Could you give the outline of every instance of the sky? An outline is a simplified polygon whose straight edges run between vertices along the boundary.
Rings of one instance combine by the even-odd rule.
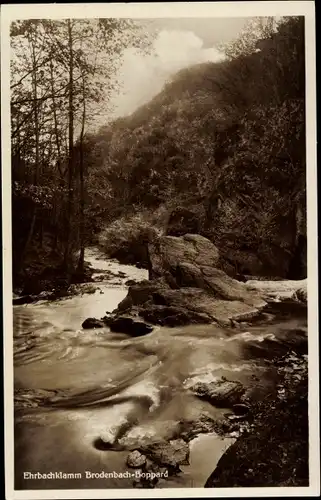
[[[146,103],[162,90],[165,83],[178,71],[183,68],[191,65],[209,61],[214,62],[221,60],[223,55],[216,49],[219,43],[226,42],[235,38],[245,25],[246,18],[209,18],[200,19],[186,18],[156,19],[148,21],[149,30],[158,32],[154,40],[152,53],[148,55],[137,54],[134,49],[127,49],[124,54],[123,63],[117,76],[122,83],[122,91],[114,96],[112,100],[113,107],[112,118],[127,116],[133,112],[140,106]]]
[[[121,88],[110,97],[110,85],[106,85],[106,99],[90,106],[90,118],[85,129],[89,132],[95,132],[101,127],[118,118],[130,115],[139,107],[145,104],[161,91],[165,83],[171,79],[179,70],[195,64],[220,61],[223,57],[223,53],[218,50],[217,45],[228,41],[238,36],[249,18],[170,18],[164,19],[156,18],[154,19],[137,19],[138,23],[143,25],[143,29],[152,35],[152,48],[147,54],[131,48],[125,50],[120,61],[120,68],[115,77],[116,82],[121,84]],[[80,125],[77,121],[75,125],[77,132]],[[100,83],[104,84],[103,76]],[[15,52],[13,52],[13,61]]]

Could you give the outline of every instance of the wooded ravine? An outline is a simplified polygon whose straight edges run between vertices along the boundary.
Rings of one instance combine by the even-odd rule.
[[[79,19],[18,21],[11,24],[11,127],[14,386],[15,418],[15,483],[17,489],[223,487],[309,486],[307,230],[306,201],[305,36],[304,17],[250,18],[238,37],[222,45],[217,62],[203,62],[185,67],[169,77],[161,91],[130,114],[113,119],[112,101],[122,92],[121,72],[123,56],[133,49],[144,57],[153,52],[153,36],[145,23],[126,19]],[[45,477],[26,478],[23,471],[55,472],[67,475],[48,482]],[[111,474],[126,472],[126,482]],[[84,471],[96,474],[89,484]],[[144,474],[136,482],[134,468]]]
[[[144,239],[154,231],[172,235],[181,235],[187,232],[200,234],[212,240],[224,257],[228,274],[264,276],[298,279],[306,276],[305,66],[304,57],[304,18],[285,18],[276,29],[272,21],[261,26],[261,36],[248,34],[226,46],[226,59],[218,63],[204,63],[181,70],[155,98],[128,117],[120,118],[90,134],[87,124],[95,120],[95,112],[111,91],[116,89],[117,54],[133,44],[148,51],[148,42],[140,27],[127,20],[67,21],[28,21],[12,24],[12,46],[16,56],[12,63],[12,89],[11,112],[12,128],[13,258],[14,286],[20,288],[35,275],[38,286],[47,271],[70,283],[84,274],[83,252],[86,246],[98,241],[107,254],[130,263],[146,266]]]

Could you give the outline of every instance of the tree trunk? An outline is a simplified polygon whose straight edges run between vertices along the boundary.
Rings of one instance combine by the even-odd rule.
[[[57,166],[60,166],[61,158],[61,150],[59,132],[56,102],[54,84],[54,77],[53,66],[52,57],[50,60],[50,79],[52,96],[53,110],[54,126],[55,138],[57,153]],[[59,168],[59,173],[61,173],[61,171]]]
[[[35,160],[34,181],[35,186],[38,184],[39,168],[39,131],[38,108],[38,103],[37,80],[37,68],[35,52],[35,47],[32,41],[32,50],[33,72],[32,76],[33,86],[33,97],[34,113],[35,147]]]
[[[68,196],[65,226],[65,242],[64,263],[68,279],[70,279],[72,268],[72,245],[71,230],[72,224],[71,224],[73,212],[73,181],[74,159],[74,112],[73,108],[74,104],[73,93],[73,74],[74,70],[73,51],[72,23],[70,19],[67,20],[68,34],[69,56],[69,98],[68,121]]]
[[[38,99],[37,76],[37,68],[34,41],[29,37],[29,44],[31,53],[32,65],[32,85],[33,107],[34,130],[35,140],[35,150],[33,179],[33,183],[36,187],[38,183],[39,169],[39,132],[38,109]],[[31,213],[31,221],[27,237],[21,254],[19,266],[19,270],[20,272],[23,268],[25,257],[34,235],[34,231],[36,223],[37,213],[37,208],[34,203]]]
[[[85,216],[84,212],[85,202],[84,170],[84,134],[86,115],[86,107],[85,84],[85,79],[83,74],[82,84],[83,100],[82,127],[80,137],[79,162],[79,169],[80,191],[80,253],[78,263],[78,268],[77,270],[79,275],[83,275],[84,271],[84,262],[85,240]]]
[[[24,274],[23,267],[25,259],[26,254],[30,245],[31,241],[33,237],[35,225],[36,220],[37,212],[36,206],[34,206],[32,210],[31,221],[29,228],[28,234],[22,251],[20,257],[19,263],[16,270],[18,275],[21,271],[23,275]]]

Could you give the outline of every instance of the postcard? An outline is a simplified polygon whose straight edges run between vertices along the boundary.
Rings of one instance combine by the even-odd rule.
[[[5,432],[5,466],[7,500],[114,498],[316,496],[320,494],[319,421],[316,115],[315,17],[313,1],[237,2],[100,3],[3,5],[1,10],[3,269]]]

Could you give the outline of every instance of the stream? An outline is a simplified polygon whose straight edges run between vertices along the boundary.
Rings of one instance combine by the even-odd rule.
[[[99,274],[110,273],[109,278],[92,284],[98,287],[95,293],[86,293],[54,301],[42,301],[32,304],[14,306],[14,374],[15,392],[18,396],[15,406],[15,489],[64,489],[133,488],[132,478],[86,478],[84,472],[123,472],[128,470],[126,461],[129,451],[98,450],[94,445],[96,439],[112,440],[120,426],[131,418],[137,422],[122,439],[130,450],[154,437],[171,439],[179,420],[196,418],[203,412],[220,419],[225,411],[197,398],[187,388],[197,380],[214,380],[223,376],[230,380],[241,381],[251,392],[253,398],[262,399],[276,390],[277,376],[271,359],[280,351],[293,331],[307,332],[307,321],[304,314],[267,315],[265,324],[244,325],[239,328],[224,329],[214,325],[193,325],[175,328],[155,327],[152,333],[143,337],[133,338],[120,334],[111,333],[107,327],[95,330],[83,330],[80,325],[88,317],[100,318],[115,309],[127,293],[126,280],[147,280],[147,271],[108,260],[96,249],[87,249],[85,258]],[[156,487],[203,487],[223,453],[236,439],[232,436],[222,437],[211,434],[199,436],[190,443],[190,465],[182,466],[182,473],[177,476],[160,480]],[[56,479],[24,479],[24,472],[51,472],[82,473],[82,478]],[[54,400],[68,401],[68,407],[42,406],[37,404],[37,398],[49,395]],[[111,387],[119,387],[121,397],[103,398]],[[146,395],[151,403],[146,408]]]

